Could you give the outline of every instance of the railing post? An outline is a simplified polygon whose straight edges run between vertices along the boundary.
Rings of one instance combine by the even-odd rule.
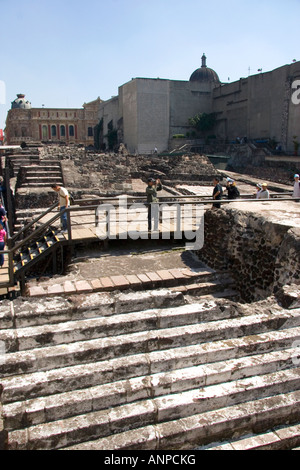
[[[12,234],[14,225],[15,214],[14,214],[12,198],[13,197],[11,188],[10,183],[10,179],[9,168],[5,168],[5,178],[6,196],[7,206],[6,208],[8,216],[8,223],[10,234]]]
[[[71,215],[69,207],[67,210],[66,208],[67,214],[67,219],[68,235],[68,240],[71,241],[72,239],[72,234],[71,219]]]
[[[14,286],[15,281],[14,276],[14,267],[13,252],[11,249],[8,254],[8,261],[9,267],[8,265],[9,271],[9,282],[11,286]]]

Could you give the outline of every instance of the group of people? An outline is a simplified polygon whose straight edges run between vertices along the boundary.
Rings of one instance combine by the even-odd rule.
[[[234,200],[240,198],[240,193],[238,189],[234,180],[230,178],[227,178],[226,190],[227,190],[229,200]],[[267,182],[262,184],[257,184],[256,187],[256,195],[255,193],[257,199],[270,199],[270,195]],[[215,176],[214,181],[213,199],[218,201],[222,200],[224,191],[223,187],[220,183],[220,178]],[[300,180],[299,182],[300,175],[295,173],[294,178],[293,198],[300,198]],[[220,208],[222,203],[217,202],[213,204],[213,208]]]
[[[162,184],[160,179],[149,178],[146,192],[148,211],[148,231],[151,232],[154,220],[154,231],[158,231],[159,227],[159,205],[158,192],[162,191]],[[68,229],[67,220],[67,214],[65,210],[70,204],[70,195],[66,188],[56,184],[51,186],[54,191],[58,193],[59,209],[61,212],[61,220],[62,232],[66,233]],[[220,208],[224,192],[223,187],[220,183],[220,179],[217,175],[214,180],[213,200],[214,198],[213,208]],[[231,178],[227,178],[226,189],[229,200],[234,200],[240,198],[240,192],[237,187],[236,182]],[[269,199],[270,195],[267,183],[265,183],[256,185],[256,199]],[[295,180],[293,194],[294,199],[300,197],[300,189],[299,174],[295,174],[294,178]],[[1,222],[0,224],[0,250],[1,248]],[[1,215],[1,206],[0,208],[0,217]]]
[[[227,190],[229,200],[234,200],[239,198],[240,196],[240,192],[237,187],[235,181],[231,178],[227,178],[226,190]],[[213,199],[217,201],[222,201],[224,192],[223,187],[220,183],[220,179],[217,175],[214,179],[214,182]],[[220,208],[221,206],[221,202],[217,202],[213,204],[213,208]]]

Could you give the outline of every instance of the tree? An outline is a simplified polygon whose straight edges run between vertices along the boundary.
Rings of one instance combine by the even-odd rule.
[[[189,124],[197,130],[197,131],[207,133],[205,132],[211,131],[214,127],[216,123],[216,113],[209,113],[211,114],[204,113],[200,113],[189,119]]]
[[[103,144],[103,118],[101,118],[98,124],[95,126],[94,131],[94,145],[97,150],[101,150],[100,149]]]
[[[106,135],[104,136],[106,137],[108,142],[108,146],[109,150],[113,150],[117,144],[118,142],[118,137],[117,130],[115,129],[110,129]]]

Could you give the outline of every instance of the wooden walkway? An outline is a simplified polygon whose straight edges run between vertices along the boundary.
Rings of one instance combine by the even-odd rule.
[[[88,217],[82,216],[79,218],[77,214],[72,215],[71,223],[72,229],[72,240],[75,244],[79,241],[90,241],[98,239],[102,240],[131,239],[155,239],[160,238],[165,239],[177,237],[182,238],[182,233],[187,234],[189,239],[191,231],[195,234],[203,222],[204,211],[204,207],[192,212],[182,208],[177,212],[175,208],[171,207],[163,211],[163,216],[161,216],[158,231],[148,232],[148,213],[146,208],[136,212],[128,210],[126,214],[120,214],[117,210],[111,219],[104,217],[100,218],[97,222],[97,228],[95,222],[95,217]],[[188,209],[193,209],[190,205]],[[154,223],[152,220],[152,228]],[[69,238],[65,236],[66,240]]]

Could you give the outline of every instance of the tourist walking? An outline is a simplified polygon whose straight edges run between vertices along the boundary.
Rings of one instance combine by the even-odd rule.
[[[294,177],[294,181],[293,197],[295,198],[299,198],[300,200],[300,189],[299,174],[295,174]],[[295,201],[298,202],[300,201]]]
[[[228,199],[230,200],[234,200],[239,198],[240,197],[240,193],[236,185],[236,183],[233,179],[229,178],[227,178],[227,182],[226,189],[228,193]]]
[[[152,178],[148,178],[148,185],[146,189],[147,202],[148,208],[148,231],[150,232],[152,229],[152,220],[154,220],[154,231],[158,231],[159,227],[159,203],[158,205],[159,200],[156,192],[162,191],[162,186],[160,178],[156,180]]]
[[[6,229],[5,231],[3,222],[0,222],[0,251],[2,251],[4,250],[7,239],[7,238]],[[0,268],[2,268],[4,263],[4,254],[2,253],[0,253]]]
[[[7,220],[7,216],[6,211],[1,201],[0,204],[0,221],[2,224],[4,229],[7,230],[6,224]]]
[[[65,233],[68,231],[67,214],[65,210],[70,204],[70,197],[68,192],[67,189],[57,184],[53,184],[55,185],[51,185],[51,187],[58,195],[58,209],[60,210],[61,214],[61,224],[62,232]]]
[[[219,201],[222,199],[223,193],[223,189],[220,183],[220,181],[219,177],[215,177],[213,181],[214,186],[213,195],[213,199]],[[213,208],[217,208],[217,209],[221,207],[221,203],[218,202],[213,204]]]

